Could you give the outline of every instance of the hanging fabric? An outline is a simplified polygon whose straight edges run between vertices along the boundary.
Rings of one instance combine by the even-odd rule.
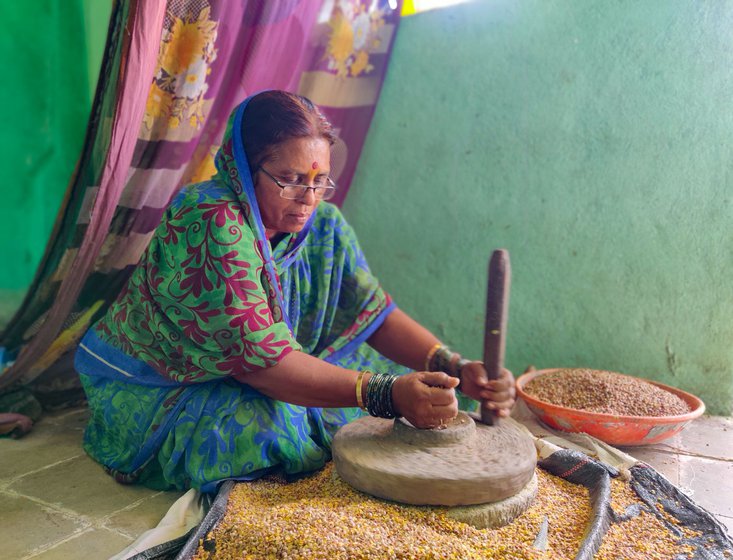
[[[61,393],[78,382],[69,364],[72,349],[91,323],[100,316],[125,283],[149,241],[167,203],[182,185],[210,177],[214,173],[213,159],[231,109],[249,94],[265,89],[283,89],[303,94],[318,104],[336,128],[339,138],[333,149],[332,171],[340,190],[333,201],[340,205],[346,196],[378,98],[399,19],[399,7],[391,8],[387,1],[343,0],[334,1],[200,0],[170,0],[166,3],[120,0],[113,7],[104,61],[81,159],[66,196],[43,259],[25,301],[0,338],[0,345],[19,355],[13,366],[0,373],[0,393],[19,383]]]

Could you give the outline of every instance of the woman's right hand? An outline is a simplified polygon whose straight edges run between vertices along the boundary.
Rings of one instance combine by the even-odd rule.
[[[434,428],[446,424],[458,414],[458,406],[454,388],[458,385],[459,380],[442,372],[415,372],[398,377],[392,388],[392,396],[394,408],[398,415],[402,416],[417,428]]]

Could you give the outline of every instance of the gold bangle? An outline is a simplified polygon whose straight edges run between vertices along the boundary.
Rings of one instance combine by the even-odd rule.
[[[442,343],[438,342],[433,345],[429,351],[426,357],[425,362],[425,371],[430,371],[430,363],[433,357],[436,352],[442,345]]]
[[[364,406],[362,395],[362,383],[364,374],[368,372],[364,371],[360,371],[357,378],[356,385],[356,399],[358,407],[362,409],[362,410],[366,410]]]

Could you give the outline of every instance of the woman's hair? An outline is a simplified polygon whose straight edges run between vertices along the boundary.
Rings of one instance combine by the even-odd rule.
[[[294,138],[309,137],[323,138],[333,145],[335,138],[333,127],[317,107],[308,99],[302,96],[279,90],[272,90],[255,95],[248,103],[242,119],[242,135],[244,148],[251,173],[255,173],[260,166],[267,161],[278,144]]]

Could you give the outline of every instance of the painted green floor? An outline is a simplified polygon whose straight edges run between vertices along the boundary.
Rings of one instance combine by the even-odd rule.
[[[122,550],[144,531],[155,526],[181,493],[175,492],[157,492],[138,487],[124,486],[115,482],[81,450],[81,441],[87,413],[84,407],[46,415],[38,422],[31,433],[19,440],[0,439],[0,506],[3,522],[0,526],[0,540],[3,544],[3,560],[58,560],[74,558],[104,559]],[[649,463],[686,492],[700,505],[716,515],[733,535],[733,418],[702,417],[666,443],[644,448],[626,448],[627,452]]]

